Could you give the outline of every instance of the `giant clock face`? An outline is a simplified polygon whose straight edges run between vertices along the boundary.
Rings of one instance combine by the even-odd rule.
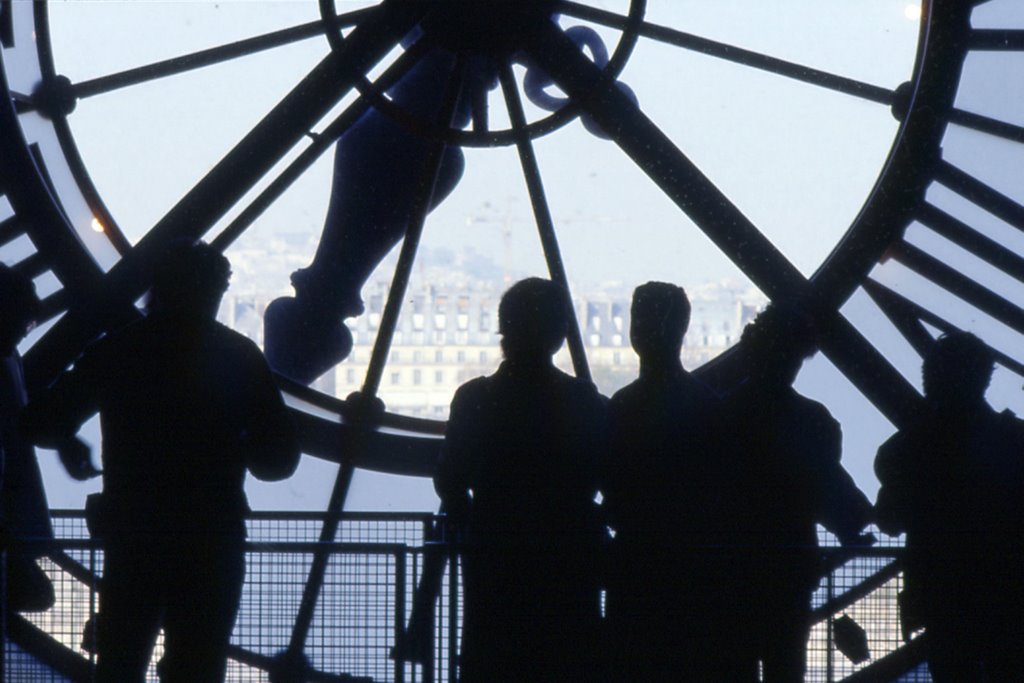
[[[921,352],[938,332],[956,327],[974,330],[1000,354],[992,403],[1020,410],[1024,207],[1018,179],[1024,120],[1015,88],[1024,70],[1024,14],[1012,0],[842,3],[678,2],[674,0],[607,0],[473,3],[309,2],[288,3],[0,3],[0,52],[7,93],[0,116],[3,167],[0,179],[0,256],[38,279],[49,319],[25,348],[32,379],[43,383],[144,292],[150,267],[162,244],[177,237],[204,237],[228,251],[240,282],[255,281],[288,295],[288,273],[312,258],[332,188],[330,159],[335,137],[353,126],[358,108],[374,103],[400,129],[437,149],[442,142],[462,148],[467,168],[451,195],[430,213],[412,211],[410,239],[376,270],[394,285],[378,312],[395,317],[398,331],[417,311],[401,304],[445,277],[418,253],[484,254],[500,272],[564,277],[578,293],[616,279],[624,291],[650,278],[692,284],[729,277],[772,299],[800,297],[824,329],[820,354],[804,368],[799,387],[827,405],[843,423],[847,466],[864,489],[873,489],[870,466],[876,445],[913,410]],[[425,482],[443,423],[391,414],[374,437],[363,439],[357,465]],[[455,127],[381,94],[437,49],[455,56],[442,92],[474,94]],[[306,450],[318,458],[338,463],[348,428],[347,405],[333,397],[285,381],[291,403],[310,429]],[[370,311],[352,322],[377,360],[344,360],[387,403],[386,367],[395,339]],[[725,391],[745,373],[740,360],[727,352],[700,370]],[[587,373],[588,339],[585,330],[570,339],[575,370]],[[415,192],[397,197],[378,189],[380,202],[426,203]],[[430,346],[429,359],[457,345],[443,338]]]
[[[752,285],[768,297],[812,297],[826,327],[821,379],[806,378],[807,389],[834,387],[835,370],[890,422],[897,422],[913,398],[916,359],[882,319],[897,316],[899,333],[919,353],[922,341],[894,311],[918,281],[971,293],[931,266],[950,264],[949,249],[974,235],[955,229],[958,198],[976,203],[978,195],[955,170],[977,179],[980,160],[1003,164],[1002,155],[976,152],[979,145],[1008,146],[1020,132],[978,63],[1012,64],[1014,33],[1001,44],[998,30],[1017,19],[1006,3],[984,3],[974,13],[952,5],[885,2],[823,11],[818,3],[789,3],[783,10],[734,1],[710,10],[702,4],[618,0],[611,3],[539,3],[537,10],[492,9],[506,17],[411,18],[428,26],[422,41],[492,66],[495,80],[474,99],[472,117],[461,130],[403,120],[400,105],[385,109],[420,136],[461,144],[467,169],[453,195],[426,218],[422,251],[478,249],[516,275],[561,269],[578,290],[616,279],[624,291],[649,278],[692,284],[729,277]],[[55,316],[112,270],[101,299],[136,296],[144,289],[146,266],[162,240],[181,234],[203,235],[229,250],[241,279],[281,292],[288,291],[287,273],[310,258],[331,191],[329,135],[345,131],[345,112],[378,96],[403,61],[423,58],[392,35],[359,41],[399,15],[390,2],[259,4],[188,3],[195,7],[25,3],[5,4],[5,70],[18,118],[10,144],[23,142],[51,197],[48,215],[22,187],[11,187],[11,200],[41,214],[7,224],[13,239],[8,261],[39,251],[29,264]],[[46,377],[74,351],[71,320],[29,356],[30,366]],[[997,301],[981,292],[967,303],[1007,324]],[[724,386],[742,373],[725,358],[706,370]],[[956,325],[974,327],[982,320],[956,308]],[[934,290],[908,299],[953,315],[932,301]],[[546,72],[550,85],[526,93],[532,77]],[[355,321],[367,345],[376,329]],[[405,421],[402,426],[437,433],[438,427]],[[483,33],[508,37],[490,42],[465,37]],[[959,166],[946,159],[954,152],[972,158]],[[374,275],[393,276],[393,258]],[[367,367],[348,360],[361,382]],[[284,232],[293,243],[267,242]],[[537,238],[551,222],[552,239]],[[1010,352],[1004,336],[992,343]],[[398,306],[401,320],[416,313]]]

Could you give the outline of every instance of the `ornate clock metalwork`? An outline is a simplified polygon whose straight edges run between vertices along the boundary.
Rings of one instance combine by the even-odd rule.
[[[205,238],[226,249],[320,157],[372,116],[400,138],[383,144],[414,146],[399,197],[398,226],[375,244],[371,266],[399,242],[401,251],[363,387],[364,396],[377,393],[419,241],[431,208],[458,178],[459,149],[512,147],[518,155],[550,277],[568,283],[535,145],[581,118],[598,143],[622,149],[624,164],[634,164],[770,299],[800,299],[823,329],[821,352],[891,424],[903,424],[919,399],[912,380],[918,356],[941,330],[970,326],[996,349],[1003,371],[1024,376],[1018,336],[1024,333],[1024,311],[1011,293],[1024,282],[1024,246],[1013,233],[1024,229],[1024,194],[1014,185],[1016,145],[1024,144],[1024,114],[1001,101],[993,81],[1012,91],[1013,58],[1024,52],[1024,20],[1010,3],[936,0],[924,3],[915,63],[899,87],[883,87],[695,35],[656,21],[645,0],[604,3],[558,0],[467,2],[366,2],[348,11],[321,0],[317,20],[76,83],[61,75],[50,38],[47,2],[0,1],[0,76],[5,96],[0,106],[0,256],[37,280],[44,293],[45,324],[25,355],[31,382],[46,383],[92,338],[119,323],[146,289],[152,264],[169,240]],[[647,43],[697,53],[888,108],[899,124],[875,184],[845,234],[809,277],[797,268],[644,110],[644,92],[624,81],[633,51]],[[78,102],[309,39],[322,39],[326,56],[251,129],[133,245],[95,188],[72,131]],[[364,406],[334,399],[282,377],[306,436],[305,452],[342,464],[329,507],[341,510],[355,468],[428,477],[444,423],[388,414],[371,416]],[[316,556],[288,653],[300,657],[326,558]],[[745,374],[741,359],[728,352],[699,371],[724,391]],[[336,298],[325,336],[344,334],[340,317],[360,312],[353,298],[365,277]],[[586,345],[577,328],[568,340],[576,373],[588,375]],[[295,279],[299,299],[308,279],[329,283],[341,271],[311,267],[316,276]],[[325,368],[345,355],[345,339],[338,346]],[[331,541],[336,531],[327,523],[320,538]],[[596,29],[614,37],[607,49]]]

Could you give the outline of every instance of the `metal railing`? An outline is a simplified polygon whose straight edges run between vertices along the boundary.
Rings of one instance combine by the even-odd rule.
[[[330,560],[306,648],[310,681],[365,681],[407,683],[455,683],[461,607],[458,577],[436,559],[451,557],[453,549],[438,538],[439,519],[431,514],[345,513],[339,516],[338,533],[329,547]],[[886,539],[871,548],[842,549],[823,531],[820,540],[824,573],[812,602],[814,624],[807,650],[807,681],[826,683],[843,680],[881,662],[891,664],[901,653],[915,656],[900,666],[903,681],[931,681],[915,652],[921,648],[906,648],[900,628],[897,597],[903,583],[898,561],[903,547],[899,539]],[[103,551],[89,538],[81,511],[54,511],[55,544],[49,556],[39,561],[54,583],[56,603],[49,611],[12,616],[5,651],[5,681],[23,683],[89,680],[93,656],[83,645],[91,636],[103,561]],[[267,681],[276,656],[286,649],[314,550],[324,547],[317,541],[326,513],[253,513],[248,520],[247,574],[232,643],[227,681],[234,683]],[[858,649],[851,634],[868,645],[869,658],[856,664],[846,654]],[[162,650],[159,642],[150,669],[151,681]]]

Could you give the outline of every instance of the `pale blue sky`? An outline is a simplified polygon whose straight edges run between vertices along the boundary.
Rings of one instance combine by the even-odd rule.
[[[621,77],[638,95],[641,107],[806,275],[812,273],[850,224],[874,184],[898,126],[886,107],[680,49],[642,41]],[[137,239],[327,52],[326,40],[319,37],[285,48],[82,101],[70,120],[88,168],[113,214],[130,239]],[[537,142],[537,151],[570,277],[588,283],[617,279],[629,287],[652,278],[691,284],[741,275],[612,143],[597,140],[575,123]],[[888,88],[910,79],[919,29],[914,0],[649,0],[647,18],[653,22]],[[78,0],[52,3],[51,23],[58,71],[76,81],[316,19],[318,4],[309,0],[156,1]],[[512,226],[511,255],[519,271],[542,273],[544,268],[517,159],[512,149],[467,152],[467,174],[454,194],[430,217],[422,240],[425,246],[471,247],[497,255],[504,247],[500,229],[507,219]],[[816,358],[801,375],[800,389],[828,404],[844,426],[847,465],[863,488],[874,491],[871,458],[890,427],[825,360]],[[253,233],[284,231],[319,233],[328,195],[331,162],[329,153],[258,221]],[[255,504],[320,509],[326,501],[332,466],[310,462],[299,479],[271,488],[258,487],[251,490]],[[355,507],[381,502],[382,489],[392,492],[385,504],[434,504],[422,481],[379,487],[363,476],[354,489]],[[628,7],[626,0],[590,0],[585,4],[621,12]],[[915,358],[894,342],[894,353],[905,360],[901,369],[912,378]],[[993,2],[978,12],[999,12],[1007,3]],[[856,299],[847,308],[852,318],[865,307]],[[338,2],[340,10],[374,3]]]

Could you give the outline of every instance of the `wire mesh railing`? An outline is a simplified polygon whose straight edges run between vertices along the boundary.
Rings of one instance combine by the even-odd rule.
[[[439,518],[429,514],[377,513],[343,513],[335,539],[327,548],[330,556],[323,589],[306,646],[310,680],[331,681],[359,680],[386,683],[454,683],[456,679],[461,607],[458,572],[452,575],[450,561],[437,575],[438,558],[452,558],[454,549],[439,541]],[[823,531],[820,538],[824,575],[812,601],[813,625],[807,648],[807,682],[826,683],[841,681],[906,648],[900,626],[897,597],[903,583],[898,561],[903,547],[900,539],[885,538],[872,547],[845,549]],[[103,551],[89,538],[82,511],[57,511],[53,514],[55,535],[53,551],[39,562],[53,582],[56,600],[51,610],[12,617],[4,654],[4,681],[22,683],[89,680],[100,577],[103,571]],[[232,683],[267,682],[275,657],[287,648],[299,602],[326,513],[257,512],[248,518],[247,574],[233,637],[227,680]],[[916,683],[931,680],[923,666],[899,679]],[[148,679],[157,680],[155,664],[163,651],[158,641]],[[426,605],[417,591],[433,582]]]

